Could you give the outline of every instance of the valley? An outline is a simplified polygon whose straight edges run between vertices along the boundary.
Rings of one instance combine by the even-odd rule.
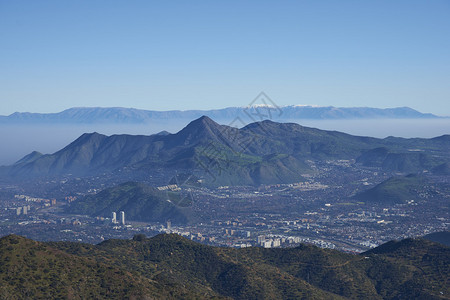
[[[383,182],[389,182],[394,173],[375,167],[366,167],[351,160],[330,160],[323,162],[317,161],[311,166],[317,171],[313,174],[302,174],[305,180],[297,183],[250,186],[229,186],[205,187],[183,173],[178,173],[171,180],[164,179],[174,175],[170,172],[158,172],[158,176],[135,173],[128,180],[135,180],[148,187],[156,187],[165,203],[171,194],[177,195],[177,199],[186,199],[181,209],[189,211],[189,219],[178,219],[173,215],[162,215],[156,219],[145,219],[127,218],[131,211],[118,207],[100,211],[95,207],[96,199],[104,189],[120,187],[124,177],[108,176],[99,176],[83,178],[67,176],[51,181],[36,180],[31,184],[2,185],[2,203],[0,230],[1,235],[12,233],[43,241],[62,240],[96,243],[112,238],[131,238],[136,232],[151,236],[160,233],[177,233],[190,239],[210,245],[236,247],[260,246],[265,247],[292,247],[301,243],[311,243],[321,247],[337,249],[348,252],[361,252],[391,240],[418,236],[437,231],[448,230],[450,184],[448,175],[423,174],[420,178],[427,178],[426,183],[419,184],[414,191],[408,192],[407,199],[400,198],[398,203],[368,200],[355,197],[373,189]],[[124,209],[127,219],[126,226],[111,224],[111,212]],[[74,212],[72,206],[85,198],[91,205],[88,210]],[[14,197],[19,194],[34,195],[38,194],[49,200],[38,202]],[[31,206],[26,215],[17,215],[16,207]],[[397,175],[397,179],[409,178],[405,175]],[[55,199],[55,205],[51,205],[51,199]]]
[[[292,247],[304,242],[357,254],[391,240],[413,237],[448,229],[450,217],[450,181],[448,164],[450,160],[450,135],[445,135],[431,139],[375,138],[354,136],[334,131],[326,131],[290,123],[279,123],[268,120],[249,124],[241,129],[219,124],[204,115],[190,123],[176,134],[164,132],[149,136],[85,134],[53,154],[31,153],[12,165],[0,167],[0,235],[17,234],[41,241],[63,240],[96,243],[112,238],[129,238],[138,232],[150,236],[160,233],[177,233],[190,239],[211,245],[242,248],[256,246],[268,248]],[[117,221],[123,211],[126,223]]]

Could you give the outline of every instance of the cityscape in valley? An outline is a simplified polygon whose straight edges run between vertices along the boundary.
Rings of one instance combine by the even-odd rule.
[[[175,134],[164,133],[148,136],[86,134],[51,156],[34,152],[9,167],[2,167],[0,226],[0,235],[15,234],[42,241],[77,241],[95,244],[111,238],[129,238],[140,233],[151,236],[161,233],[176,233],[192,240],[209,245],[241,248],[255,246],[268,248],[293,247],[305,243],[357,254],[390,241],[448,230],[450,194],[449,159],[450,137],[446,135],[430,139],[371,138],[354,136],[266,120],[250,124],[240,129],[218,124],[208,117],[200,117]],[[289,142],[282,142],[287,135]]]

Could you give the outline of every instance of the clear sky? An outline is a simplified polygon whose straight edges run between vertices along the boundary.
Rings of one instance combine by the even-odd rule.
[[[408,106],[423,112],[450,116],[450,0],[418,1],[225,1],[128,1],[96,0],[90,1],[0,0],[0,114],[7,115],[16,111],[57,112],[74,106],[117,106],[156,110],[185,109],[206,109],[248,105],[259,92],[264,91],[279,105],[301,104],[385,107]]]

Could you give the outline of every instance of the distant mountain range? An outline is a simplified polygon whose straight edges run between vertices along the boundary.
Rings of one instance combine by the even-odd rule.
[[[449,299],[450,287],[448,283],[450,276],[450,248],[424,239],[410,239],[389,242],[359,255],[354,255],[304,244],[294,248],[279,248],[269,249],[253,247],[242,249],[215,247],[199,244],[174,234],[168,234],[147,238],[141,234],[130,240],[108,240],[96,245],[68,242],[38,242],[15,235],[0,237],[0,298],[5,299],[375,299]]]
[[[303,180],[301,174],[313,172],[307,161],[312,160],[322,161],[330,159],[355,159],[363,165],[381,167],[389,171],[408,172],[420,172],[450,162],[450,134],[430,139],[407,139],[390,137],[382,139],[354,136],[334,131],[327,131],[305,127],[292,123],[278,123],[267,120],[250,124],[240,129],[218,124],[205,115],[191,122],[176,134],[162,133],[148,136],[122,135],[107,136],[96,133],[86,133],[62,149],[52,154],[31,153],[12,165],[0,168],[0,174],[7,177],[16,178],[36,177],[60,175],[88,176],[109,173],[144,171],[148,173],[157,170],[187,171],[193,173],[215,185],[252,185],[299,182]]]
[[[422,113],[408,107],[390,108],[383,109],[364,107],[349,108],[328,106],[324,107],[295,105],[278,107],[263,105],[249,107],[234,107],[212,110],[189,110],[155,111],[116,107],[107,108],[97,107],[87,107],[71,108],[58,113],[39,113],[17,112],[7,116],[0,116],[0,124],[92,124],[96,123],[133,124],[142,124],[161,121],[180,120],[193,120],[204,115],[221,122],[231,123],[234,127],[243,127],[243,122],[247,123],[269,119],[275,121],[282,121],[306,119],[377,119],[440,118],[434,114]]]

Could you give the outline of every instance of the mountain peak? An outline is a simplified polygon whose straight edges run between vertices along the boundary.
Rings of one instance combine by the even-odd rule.
[[[161,131],[153,135],[160,136],[166,136],[172,134],[169,132],[164,130],[162,131]]]
[[[33,151],[33,152],[25,156],[21,159],[15,163],[15,165],[27,163],[29,163],[43,156],[43,154],[37,151]]]
[[[193,125],[213,126],[218,126],[219,124],[212,120],[212,119],[205,115],[204,115],[199,118],[194,120],[187,125],[186,127],[190,127],[188,126]]]
[[[215,139],[220,134],[221,130],[220,128],[221,126],[210,118],[206,116],[203,116],[191,122],[184,128],[175,135],[182,138],[190,140],[194,138],[196,141],[200,138],[207,138],[211,139],[211,138]]]
[[[94,132],[92,133],[85,133],[81,135],[81,136],[64,148],[57,152],[63,152],[67,150],[74,151],[79,151],[81,147],[85,147],[85,151],[88,148],[97,148],[102,141],[108,137],[100,133]]]
[[[97,140],[103,138],[107,137],[106,136],[96,132],[91,132],[93,133],[85,133],[83,134],[77,139],[74,141],[81,141],[85,142],[88,141]]]
[[[201,116],[201,117],[191,122],[179,132],[178,131],[177,135],[182,135],[188,133],[192,134],[193,133],[199,133],[201,132],[215,135],[215,134],[219,133],[220,129],[220,125],[212,120],[212,119],[206,116]]]

